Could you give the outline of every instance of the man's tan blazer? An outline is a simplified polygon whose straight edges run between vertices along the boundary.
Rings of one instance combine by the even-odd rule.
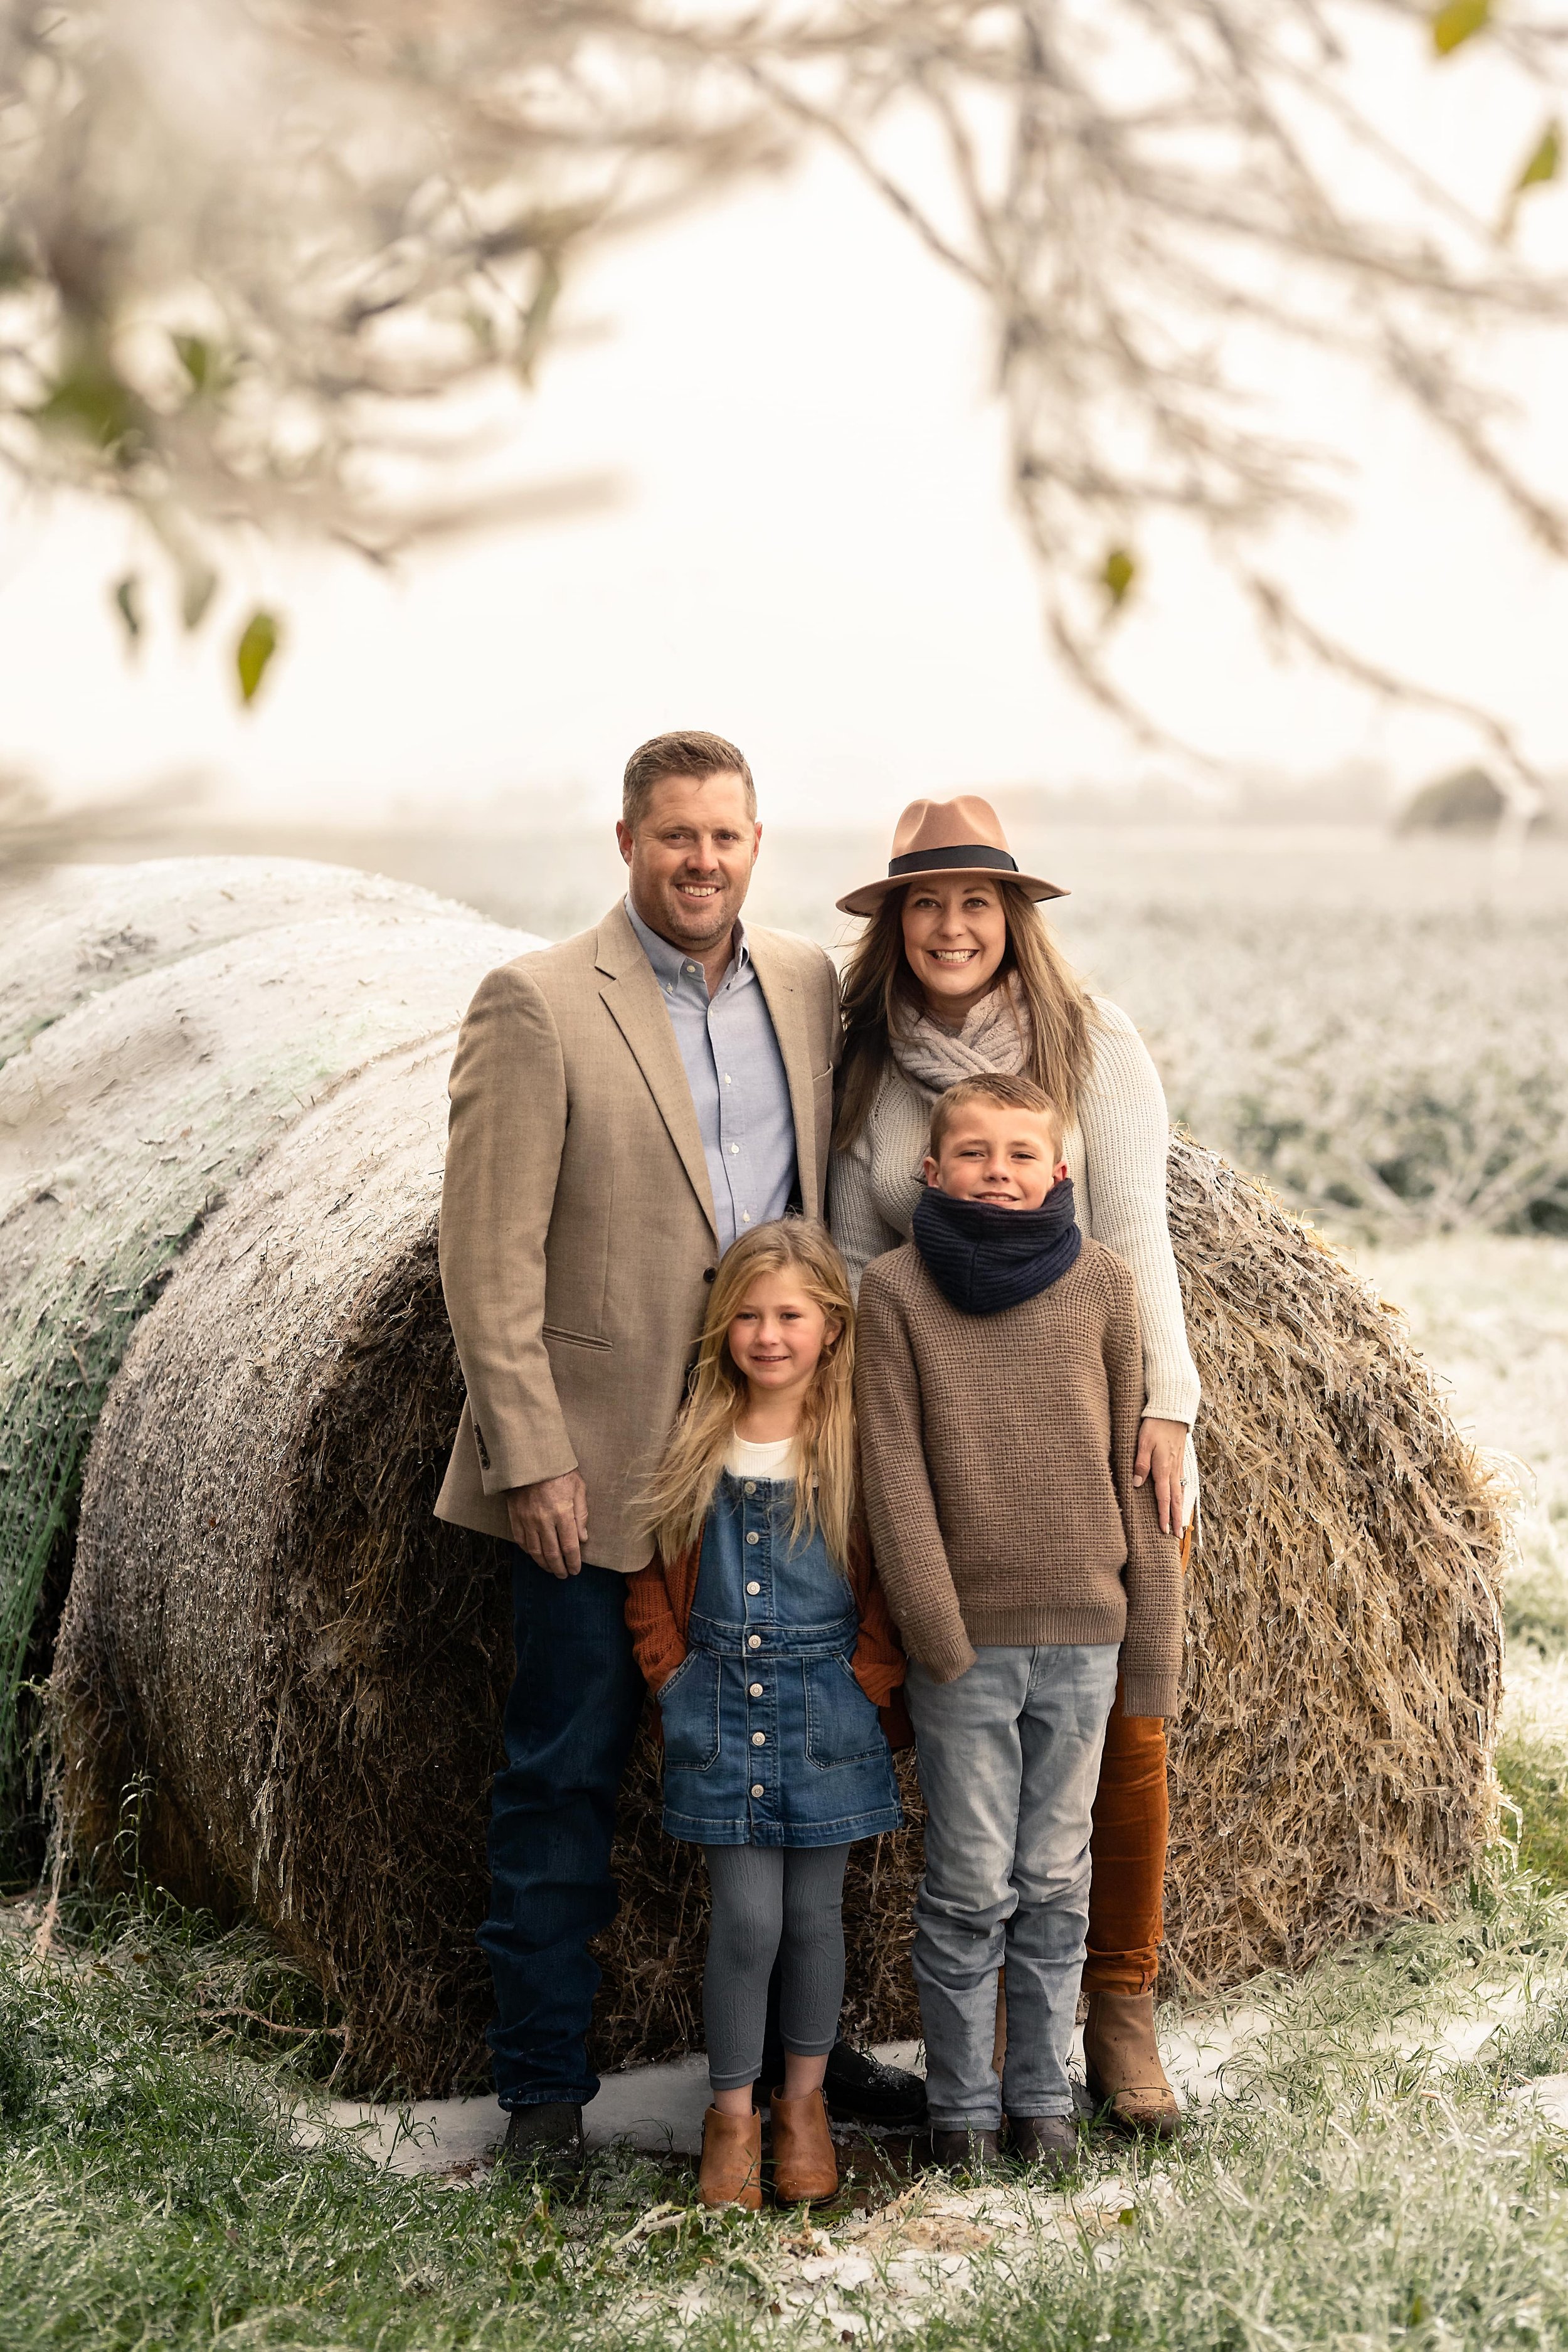
[[[589,1560],[625,1572],[644,1566],[650,1549],[638,1527],[637,1496],[675,1422],[720,1249],[696,1108],[662,992],[624,908],[617,905],[595,929],[491,971],[468,1008],[455,1054],[440,1231],[441,1278],[468,1397],[437,1507],[439,1517],[483,1532],[508,1534],[505,1490],[578,1468],[587,1489]],[[821,1215],[840,1028],[836,972],[823,950],[788,935],[747,929],[747,944],[771,1014],[791,1094],[802,1208]]]

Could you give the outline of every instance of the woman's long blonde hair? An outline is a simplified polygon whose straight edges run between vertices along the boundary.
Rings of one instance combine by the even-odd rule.
[[[1001,875],[985,877],[998,885],[1008,939],[997,976],[999,982],[1014,973],[1030,1021],[1030,1054],[1025,1073],[1059,1106],[1069,1129],[1075,1120],[1077,1099],[1092,1058],[1091,1002],[1032,899],[1014,880]],[[834,1146],[842,1150],[861,1133],[892,1057],[891,1032],[900,1005],[917,1012],[924,1008],[924,994],[905,952],[901,918],[907,889],[889,891],[850,950],[843,973],[842,1007],[846,1031],[840,1072]]]
[[[728,1350],[729,1328],[758,1276],[788,1272],[798,1276],[802,1288],[840,1328],[826,1342],[804,1404],[797,1443],[792,1544],[819,1529],[836,1560],[847,1565],[855,1504],[857,1465],[852,1399],[855,1308],[846,1265],[823,1224],[793,1217],[759,1226],[734,1243],[721,1261],[711,1292],[689,1397],[648,1488],[646,1501],[647,1529],[662,1557],[673,1559],[699,1539],[747,1392],[746,1382]]]

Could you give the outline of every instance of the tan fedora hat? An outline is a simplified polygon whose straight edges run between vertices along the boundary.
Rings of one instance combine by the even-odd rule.
[[[975,795],[962,795],[943,803],[920,798],[908,805],[898,821],[886,877],[855,889],[836,902],[841,912],[870,916],[888,894],[921,876],[972,874],[1011,878],[1036,901],[1069,895],[1050,881],[1020,873],[1001,824],[990,803]]]

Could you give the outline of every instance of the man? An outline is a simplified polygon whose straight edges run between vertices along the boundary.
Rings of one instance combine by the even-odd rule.
[[[455,1057],[441,1224],[441,1270],[468,1398],[437,1510],[444,1518],[501,1537],[512,1575],[517,1672],[504,1716],[505,1761],[494,1785],[489,1838],[492,1902],[479,1938],[491,1964],[498,2013],[489,2032],[499,2098],[510,2114],[503,2161],[571,2167],[582,2158],[582,2107],[598,2090],[584,2046],[599,1971],[586,1947],[617,1908],[609,1860],[616,1800],[645,1696],[625,1625],[622,1577],[646,1561],[638,1491],[676,1417],[719,1255],[739,1233],[795,1207],[821,1214],[839,1028],[836,973],[822,950],[782,934],[745,931],[739,918],[761,842],[752,774],[741,751],[716,735],[682,731],[645,743],[627,762],[617,840],[629,874],[627,898],[589,932],[489,973],[468,1012]],[[845,2050],[834,2092],[883,2107],[900,2094],[872,2062]]]

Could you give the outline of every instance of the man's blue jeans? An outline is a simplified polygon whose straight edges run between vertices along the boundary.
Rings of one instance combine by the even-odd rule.
[[[912,1962],[927,2048],[927,2095],[931,2121],[938,2129],[994,2130],[1002,2117],[1070,2116],[1074,2101],[1066,2068],[1085,1955],[1091,1818],[1106,1724],[1116,1689],[1118,1646],[979,1647],[976,1663],[958,1680],[939,1685],[911,1658],[905,1685],[926,1804],[925,1870],[916,1898]],[[998,1969],[1006,1967],[1007,2041],[1003,2084],[993,2070]]]
[[[609,1866],[617,1795],[646,1696],[625,1620],[626,1578],[613,1571],[585,1565],[577,1576],[558,1580],[510,1543],[502,1547],[512,1572],[516,1672],[503,1717],[505,1761],[493,1784],[489,1829],[490,1910],[478,1938],[491,1965],[497,2015],[489,2032],[499,2102],[508,2110],[555,2102],[585,2105],[600,2088],[584,2046],[601,1970],[587,1951],[588,1941],[614,1919],[619,1897]]]

